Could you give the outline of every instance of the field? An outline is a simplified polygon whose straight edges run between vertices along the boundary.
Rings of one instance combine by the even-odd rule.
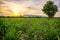
[[[45,18],[0,18],[0,39],[3,40],[1,39],[6,40],[60,40],[60,18],[49,18],[51,19]]]

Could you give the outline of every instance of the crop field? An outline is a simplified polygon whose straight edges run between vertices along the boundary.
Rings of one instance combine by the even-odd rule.
[[[46,18],[0,18],[0,40],[3,40],[1,39],[6,40],[60,40],[60,18],[48,18],[50,19]]]

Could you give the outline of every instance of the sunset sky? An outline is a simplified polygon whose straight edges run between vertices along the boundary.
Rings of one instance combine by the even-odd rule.
[[[45,12],[42,12],[43,7],[46,2],[50,0],[48,0],[0,0],[0,16],[18,16],[26,14],[35,15],[48,16],[43,13]],[[56,6],[57,4],[58,10],[58,11],[55,16],[56,17],[60,17],[60,0],[51,0],[52,1],[53,1]]]

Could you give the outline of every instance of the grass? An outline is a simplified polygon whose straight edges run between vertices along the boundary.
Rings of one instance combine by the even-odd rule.
[[[0,31],[4,40],[58,40],[60,36],[60,18],[50,18],[49,20],[48,18],[0,18],[0,26],[1,28],[0,28],[1,31]],[[2,31],[2,30],[4,30]],[[4,33],[2,34],[2,33]],[[5,34],[3,35],[3,34]],[[1,25],[2,25],[2,26]],[[2,30],[1,29],[2,29]],[[57,36],[58,36],[58,37]]]

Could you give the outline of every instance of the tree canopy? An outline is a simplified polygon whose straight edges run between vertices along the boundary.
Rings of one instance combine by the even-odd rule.
[[[42,12],[43,10],[45,14],[48,15],[49,19],[50,18],[54,17],[55,14],[58,10],[57,6],[53,4],[55,3],[51,1],[47,1],[47,2],[44,6],[42,10]]]

